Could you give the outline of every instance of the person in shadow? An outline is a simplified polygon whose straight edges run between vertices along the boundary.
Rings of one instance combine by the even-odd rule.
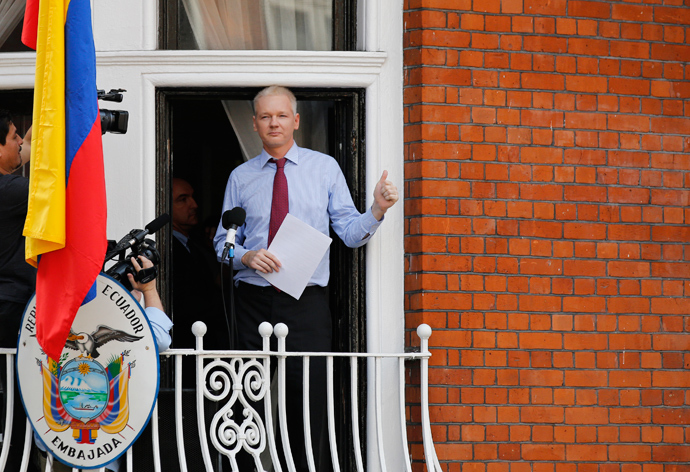
[[[220,280],[220,265],[217,261],[214,251],[200,234],[199,227],[198,206],[194,197],[194,189],[190,183],[180,178],[173,178],[172,225],[173,231],[172,258],[173,262],[172,315],[175,326],[173,333],[173,348],[195,348],[195,337],[191,330],[193,323],[199,320],[204,322],[208,328],[204,340],[204,349],[229,349],[228,329],[224,313]]]

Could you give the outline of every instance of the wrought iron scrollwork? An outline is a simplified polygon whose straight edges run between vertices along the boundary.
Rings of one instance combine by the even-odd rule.
[[[261,416],[256,409],[262,404],[257,402],[265,398],[270,381],[268,371],[262,361],[256,358],[246,359],[242,358],[222,359],[217,358],[204,367],[204,397],[218,403],[225,402],[221,408],[214,414],[209,430],[211,441],[218,451],[230,458],[234,458],[242,448],[257,459],[266,447],[266,430]]]

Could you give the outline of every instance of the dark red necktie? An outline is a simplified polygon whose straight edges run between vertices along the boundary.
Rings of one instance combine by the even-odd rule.
[[[271,213],[269,227],[268,246],[269,246],[282,223],[289,210],[288,191],[288,185],[284,170],[287,159],[283,158],[278,160],[272,158],[270,161],[276,164],[277,167],[273,184],[273,191]]]

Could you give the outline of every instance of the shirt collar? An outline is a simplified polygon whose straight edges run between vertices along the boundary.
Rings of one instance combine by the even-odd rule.
[[[173,230],[173,236],[177,238],[183,245],[189,252],[188,243],[188,237],[181,233],[176,230]]]
[[[295,164],[298,164],[299,158],[299,147],[293,140],[293,145],[288,151],[284,157]],[[269,160],[274,158],[263,149],[259,156],[262,169],[269,161]]]

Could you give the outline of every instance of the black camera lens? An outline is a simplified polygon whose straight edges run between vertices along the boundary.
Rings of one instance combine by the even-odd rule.
[[[101,122],[102,134],[107,132],[119,134],[123,134],[127,132],[128,124],[128,112],[123,110],[119,110],[99,109],[100,118]]]

